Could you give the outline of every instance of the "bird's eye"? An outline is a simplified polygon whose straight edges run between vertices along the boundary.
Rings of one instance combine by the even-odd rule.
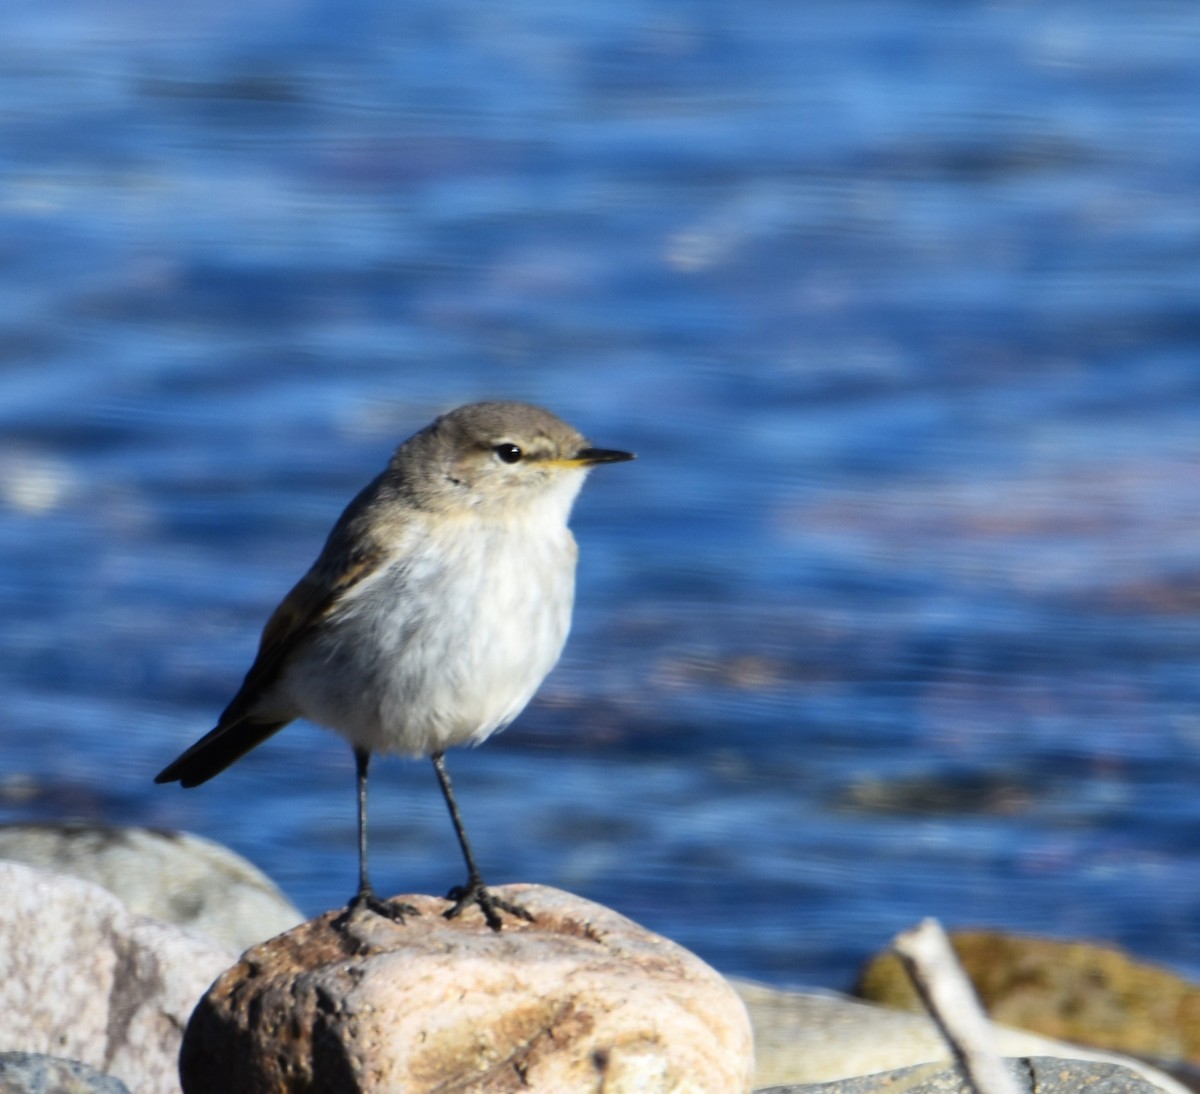
[[[503,462],[511,464],[520,460],[523,454],[521,449],[518,445],[511,443],[502,443],[494,446],[493,450]]]

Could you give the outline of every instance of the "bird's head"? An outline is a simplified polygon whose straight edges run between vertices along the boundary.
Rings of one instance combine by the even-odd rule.
[[[542,407],[516,402],[487,402],[465,405],[445,414],[399,448],[392,460],[425,504],[444,511],[469,510],[494,518],[509,515],[518,518],[546,507],[561,508],[564,521],[588,471],[597,464],[620,462],[635,458],[630,452],[593,447],[576,429]]]

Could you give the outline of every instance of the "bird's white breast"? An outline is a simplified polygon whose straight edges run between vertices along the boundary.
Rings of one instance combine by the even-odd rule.
[[[310,720],[340,732],[355,745],[377,751],[424,755],[464,743],[477,743],[504,726],[522,710],[559,657],[569,629],[573,599],[576,547],[566,523],[566,506],[546,504],[533,507],[516,519],[488,519],[469,512],[426,520],[410,529],[395,556],[351,591],[302,656],[296,658],[282,684],[291,702]]]

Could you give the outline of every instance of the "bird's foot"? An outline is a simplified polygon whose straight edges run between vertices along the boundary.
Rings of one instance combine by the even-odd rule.
[[[344,927],[356,913],[367,912],[376,914],[399,924],[404,923],[406,915],[420,915],[419,909],[408,903],[380,898],[372,889],[366,888],[358,891],[348,904],[344,912],[335,922],[336,927]]]
[[[447,899],[455,903],[443,913],[448,920],[458,917],[464,909],[473,904],[478,905],[482,912],[489,928],[496,932],[500,931],[503,925],[499,912],[505,912],[512,916],[534,923],[534,916],[523,906],[507,901],[491,892],[483,883],[481,878],[476,876],[469,878],[467,885],[454,887],[447,895]]]

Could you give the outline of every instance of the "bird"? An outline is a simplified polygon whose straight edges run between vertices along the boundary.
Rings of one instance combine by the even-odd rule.
[[[468,404],[449,411],[396,447],[385,469],[354,497],[334,525],[317,559],[269,617],[245,680],[212,729],[162,770],[154,781],[192,787],[207,782],[297,718],[333,730],[348,740],[355,756],[359,878],[345,916],[367,910],[402,924],[413,906],[380,898],[371,883],[367,853],[367,780],[372,755],[388,753],[430,758],[466,865],[467,883],[450,889],[447,919],[477,905],[491,930],[501,930],[501,913],[532,920],[528,911],[487,889],[472,851],[445,762],[446,749],[480,743],[506,726],[523,710],[560,656],[572,621],[577,547],[567,522],[574,502],[592,467],[635,459],[631,452],[596,447],[551,411],[528,403],[497,401]]]

